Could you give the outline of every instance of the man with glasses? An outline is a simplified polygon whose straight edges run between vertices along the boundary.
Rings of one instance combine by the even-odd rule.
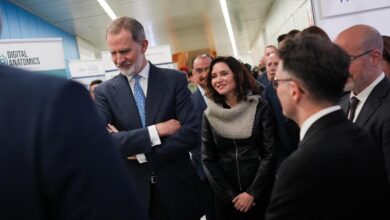
[[[381,147],[385,162],[388,178],[390,181],[390,115],[388,112],[390,109],[390,84],[389,79],[385,77],[382,68],[383,40],[379,32],[372,27],[365,25],[355,25],[341,32],[336,38],[335,43],[341,47],[349,54],[351,62],[349,69],[350,75],[346,84],[345,89],[351,92],[341,99],[341,105],[350,120],[370,133],[374,138],[379,146]]]
[[[280,61],[273,84],[275,87],[285,115],[297,122],[300,127],[300,142],[297,150],[286,159],[280,166],[267,214],[267,220],[292,219],[388,219],[389,192],[383,160],[380,149],[376,147],[375,141],[364,131],[347,120],[338,102],[343,93],[343,89],[348,77],[348,67],[351,59],[341,48],[329,41],[323,41],[317,36],[302,36],[287,40],[279,52]]]
[[[210,64],[212,60],[212,57],[206,54],[202,54],[195,57],[193,61],[193,80],[197,85],[197,89],[192,95],[196,117],[198,122],[202,123],[203,114],[207,106],[205,93],[206,83],[206,77],[208,73]],[[199,129],[199,135],[196,142],[197,144],[195,148],[191,152],[192,157],[192,161],[197,170],[199,176],[201,180],[204,191],[206,196],[204,202],[206,214],[206,219],[211,220],[216,219],[214,205],[214,194],[212,189],[205,175],[203,167],[201,160],[201,133]]]

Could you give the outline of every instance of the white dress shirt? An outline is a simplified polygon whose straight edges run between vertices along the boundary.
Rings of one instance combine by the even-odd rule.
[[[146,100],[147,96],[148,80],[149,75],[150,65],[148,61],[145,67],[137,74],[141,76],[140,80],[140,84],[144,93]],[[148,130],[151,143],[152,147],[161,144],[161,141],[159,136],[155,125],[150,125],[152,126],[148,126]],[[137,154],[136,157],[139,163],[143,163],[147,162],[145,155],[146,154]],[[131,89],[134,94],[134,87],[135,81],[132,77],[134,76],[126,76],[130,85]]]

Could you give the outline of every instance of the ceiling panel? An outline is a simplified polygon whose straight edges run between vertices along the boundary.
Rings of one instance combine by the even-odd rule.
[[[144,25],[146,33],[151,45],[170,44],[174,53],[178,52],[210,48],[216,48],[218,55],[232,55],[232,50],[222,13],[218,0],[119,0],[106,0],[117,16],[127,16],[136,18]],[[96,0],[10,0],[14,3],[72,34],[76,35],[90,43],[100,50],[106,50],[105,29],[110,20]],[[262,29],[265,20],[274,0],[227,0],[228,8],[234,31],[239,54],[246,54]]]

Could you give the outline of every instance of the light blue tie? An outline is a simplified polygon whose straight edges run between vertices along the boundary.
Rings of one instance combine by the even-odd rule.
[[[142,125],[142,127],[145,127],[145,96],[141,86],[140,83],[141,76],[139,75],[134,75],[133,78],[135,82],[134,87],[134,96],[137,107],[140,117]]]

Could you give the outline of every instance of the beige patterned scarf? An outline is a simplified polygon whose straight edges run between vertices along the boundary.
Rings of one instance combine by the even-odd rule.
[[[229,109],[225,108],[209,99],[207,99],[207,109],[205,110],[205,114],[212,127],[222,136],[226,138],[237,139],[243,139],[251,137],[257,107],[259,100],[259,95],[251,95],[245,100],[240,101],[237,105]]]

